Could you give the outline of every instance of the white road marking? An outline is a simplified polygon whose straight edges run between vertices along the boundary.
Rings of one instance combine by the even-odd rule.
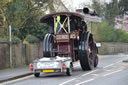
[[[76,85],[81,85],[81,84],[89,82],[94,80],[95,79],[90,79],[85,81],[75,84]]]
[[[2,83],[2,85],[6,85],[10,83],[12,83],[23,80],[33,77],[33,75],[32,75],[25,77],[14,80],[12,80]]]
[[[107,69],[104,71],[109,71],[107,72],[113,71],[111,69]]]
[[[74,79],[71,79],[60,84],[58,85],[63,85],[72,81],[76,79],[77,78],[72,78]]]
[[[58,85],[63,85],[68,83],[74,80],[76,80],[76,78],[72,78],[74,79],[71,79],[67,81],[60,84]],[[82,75],[83,76],[85,76],[94,72],[98,70],[94,70],[92,71],[91,71],[87,73]],[[73,66],[76,67],[80,65],[75,65],[77,66]],[[89,80],[86,81],[87,83]],[[91,78],[91,80],[92,80],[92,79]],[[78,83],[78,85],[79,85],[79,84]],[[85,82],[85,81],[84,81],[84,82]]]
[[[90,75],[97,76],[98,76],[98,74],[92,74]]]
[[[82,75],[83,76],[89,75],[90,74],[98,70],[93,70],[95,71],[91,71]]]
[[[122,60],[119,61],[114,64],[116,64],[122,62]]]
[[[122,60],[117,62],[116,62],[112,64],[108,65],[102,68],[107,68],[112,66],[118,63],[122,62]]]
[[[115,64],[111,64],[109,65],[108,65],[102,68],[107,68],[113,66]]]
[[[118,72],[122,71],[122,69],[120,70],[119,70],[106,74],[102,76],[107,76]]]

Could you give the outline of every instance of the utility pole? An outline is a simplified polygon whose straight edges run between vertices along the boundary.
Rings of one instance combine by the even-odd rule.
[[[13,59],[12,58],[12,28],[10,24],[9,27],[9,37],[10,49],[10,67],[14,66],[12,64]]]

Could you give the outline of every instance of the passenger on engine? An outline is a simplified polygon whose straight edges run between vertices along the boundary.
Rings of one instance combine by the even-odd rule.
[[[61,17],[59,16],[57,16],[56,29],[56,33],[60,32],[61,34],[62,32],[61,25],[61,21],[60,23]]]

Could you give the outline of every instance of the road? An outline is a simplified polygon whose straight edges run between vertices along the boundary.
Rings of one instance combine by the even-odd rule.
[[[41,74],[39,78],[36,78],[32,75],[25,77],[10,81],[6,82],[5,82],[1,85],[128,85],[128,63],[126,62],[122,62],[122,60],[128,59],[128,55],[120,54],[116,55],[109,55],[99,56],[99,63],[98,67],[91,71],[82,71],[80,66],[79,62],[74,63],[74,67],[72,76],[67,76],[66,74],[62,73],[49,73]]]

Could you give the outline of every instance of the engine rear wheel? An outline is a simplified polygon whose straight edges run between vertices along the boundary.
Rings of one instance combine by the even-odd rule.
[[[99,60],[97,55],[96,54],[94,61],[94,67],[97,67],[98,63]]]
[[[54,56],[53,51],[54,48],[55,50],[55,46],[56,46],[54,42],[54,35],[50,34],[46,34],[45,39],[44,37],[43,48],[43,56],[46,57],[50,57]]]
[[[80,63],[82,70],[85,70],[83,71],[88,70],[92,70],[94,67],[94,62],[92,54],[87,51],[84,51],[80,57]]]
[[[82,70],[85,70],[83,71],[88,70],[92,70],[94,67],[94,61],[93,56],[91,52],[91,49],[89,45],[89,33],[85,32],[80,36],[81,38],[80,37],[79,48],[79,55],[80,63]]]

